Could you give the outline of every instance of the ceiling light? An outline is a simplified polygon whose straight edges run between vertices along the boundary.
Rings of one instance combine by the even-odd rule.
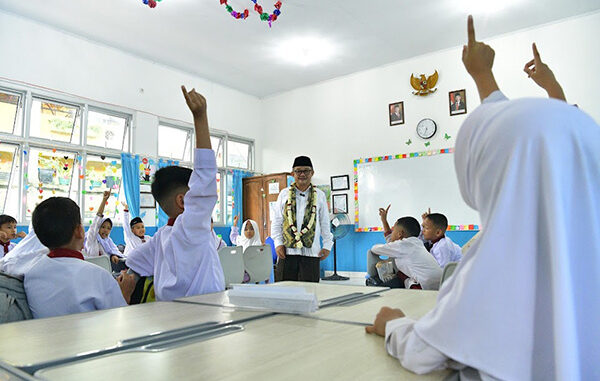
[[[287,40],[281,43],[277,49],[278,51],[278,55],[284,60],[299,65],[306,66],[327,60],[333,55],[334,51],[332,44],[322,38],[310,37],[305,37],[301,38],[295,38]]]
[[[470,14],[489,14],[498,12],[510,7],[522,1],[523,0],[459,0],[460,7]]]

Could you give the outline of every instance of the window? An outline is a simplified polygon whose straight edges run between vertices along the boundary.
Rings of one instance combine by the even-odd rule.
[[[75,144],[79,144],[80,138],[80,107],[68,105],[34,98],[32,104],[30,130],[30,136]]]
[[[105,113],[90,110],[88,113],[87,124],[87,144],[90,145],[108,148],[125,151],[129,151],[129,118],[110,115]]]
[[[85,170],[84,202],[85,206],[84,215],[84,221],[89,223],[97,213],[104,191],[110,190],[112,195],[105,207],[104,216],[112,219],[113,224],[122,223],[122,217],[117,212],[117,207],[124,198],[121,194],[121,160],[116,158],[111,158],[104,156],[99,156],[87,155]]]
[[[19,200],[19,183],[21,178],[19,161],[19,147],[16,145],[1,143],[0,148],[0,214],[8,214],[16,218],[18,216]]]
[[[216,136],[212,136],[210,137],[211,141],[211,145],[213,150],[214,150],[216,157],[217,166],[219,167],[223,167],[224,165],[223,154],[224,143],[224,139],[221,137]]]
[[[20,129],[17,122],[19,118],[19,113],[18,113],[21,100],[21,95],[15,93],[11,93],[3,91],[0,91],[0,132],[3,132],[11,134],[20,134]]]
[[[217,192],[218,198],[213,211],[212,217],[214,222],[217,223],[222,223],[221,217],[222,213],[221,199],[222,191],[221,193],[222,185],[221,180],[222,178],[220,170],[216,175]]]
[[[250,153],[251,145],[247,143],[230,140],[229,139],[227,147],[227,166],[248,169],[250,168]]]
[[[191,162],[192,160],[191,154],[192,136],[192,129],[182,129],[163,125],[159,125],[158,130],[158,155],[161,157],[165,157],[183,161]]]
[[[38,204],[44,200],[51,197],[69,197],[77,202],[79,191],[79,182],[77,181],[78,171],[75,167],[79,165],[79,158],[78,154],[74,152],[58,151],[54,149],[31,148],[27,155],[28,162],[25,175],[26,179],[26,216],[30,217],[33,211]]]

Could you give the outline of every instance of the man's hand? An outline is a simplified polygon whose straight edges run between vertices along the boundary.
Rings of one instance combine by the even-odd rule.
[[[285,259],[286,257],[285,252],[286,254],[286,250],[284,245],[281,245],[276,247],[276,253],[278,257],[278,258]]]
[[[326,259],[330,253],[330,250],[325,249],[321,249],[321,251],[319,253],[320,260],[322,261]]]
[[[468,18],[468,44],[463,46],[462,60],[466,69],[476,83],[482,101],[486,98],[493,92],[499,89],[493,75],[492,70],[495,54],[494,50],[489,46],[476,40],[473,18],[470,14]]]
[[[525,64],[524,71],[533,81],[547,92],[550,97],[566,101],[565,95],[560,85],[548,65],[543,62],[542,61],[535,42],[532,46],[534,58]]]
[[[387,218],[388,212],[391,206],[391,204],[389,204],[387,208],[379,208],[379,214],[382,221],[387,221]]]
[[[239,220],[239,217],[240,216],[236,215],[233,220],[233,226],[236,226],[236,228]]]
[[[385,337],[385,331],[386,323],[389,321],[404,317],[406,316],[400,309],[393,309],[389,307],[382,307],[376,317],[373,325],[365,327],[365,330],[367,333],[374,334]]]
[[[111,255],[111,262],[115,264],[118,264],[119,262],[119,257],[116,255]]]
[[[129,305],[130,303],[130,298],[135,288],[136,284],[135,275],[133,274],[127,274],[126,270],[123,270],[120,275],[116,279],[118,283],[124,298]]]
[[[209,130],[207,114],[207,102],[203,95],[197,93],[193,88],[189,93],[187,90],[182,84],[181,88],[188,107],[192,113],[194,118],[194,122],[196,142],[196,148],[207,149],[212,149]]]
[[[24,232],[22,231],[20,232],[19,232],[16,234],[18,238],[24,238],[28,235]]]

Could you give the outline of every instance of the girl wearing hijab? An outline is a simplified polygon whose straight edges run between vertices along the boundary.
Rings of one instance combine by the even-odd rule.
[[[509,100],[499,90],[492,73],[494,50],[475,39],[472,17],[469,17],[469,41],[463,52],[463,62],[477,85],[483,103],[464,121],[457,138],[455,152],[455,167],[462,196],[466,203],[479,212],[484,230],[457,268],[455,273],[441,288],[435,308],[417,321],[405,317],[401,310],[384,307],[367,331],[385,336],[385,349],[408,369],[419,374],[445,368],[461,369],[461,379],[508,380],[600,380],[600,329],[596,321],[600,313],[600,180],[600,127],[590,116],[565,102],[564,93],[534,47],[534,68],[528,65],[532,78],[546,90],[552,99],[529,98]]]
[[[239,216],[234,216],[234,223],[231,230],[230,239],[233,245],[240,246],[244,247],[243,248],[244,253],[248,247],[253,246],[262,246],[263,244],[259,236],[259,231],[258,224],[253,220],[246,220],[243,224],[241,229],[243,233],[242,232],[241,236],[237,226],[239,220]],[[243,283],[247,283],[250,279],[249,273],[245,272],[244,275]]]

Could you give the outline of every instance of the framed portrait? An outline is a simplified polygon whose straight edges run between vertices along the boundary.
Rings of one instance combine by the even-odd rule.
[[[348,213],[348,195],[346,194],[337,194],[333,195],[333,213]]]
[[[389,122],[390,126],[394,126],[404,124],[405,119],[404,116],[404,108],[403,101],[399,102],[389,104],[388,112],[389,114]]]
[[[151,193],[151,184],[144,184],[140,183],[140,192],[143,193]]]
[[[155,201],[151,193],[140,193],[140,208],[155,208]]]
[[[466,89],[458,90],[449,92],[449,104],[450,116],[465,114],[467,113],[467,108]]]
[[[340,175],[338,176],[333,176],[330,178],[331,184],[331,191],[335,191],[348,190],[350,189],[349,175]]]

